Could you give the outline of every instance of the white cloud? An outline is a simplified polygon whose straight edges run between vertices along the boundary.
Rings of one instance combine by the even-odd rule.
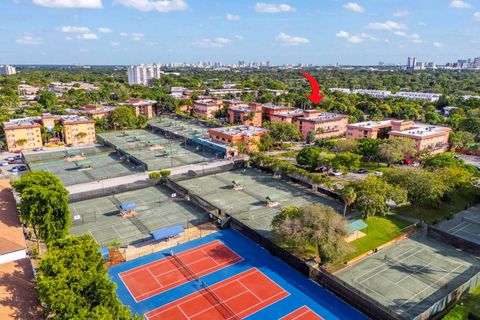
[[[65,40],[70,41],[74,39],[70,36],[67,36],[66,35]]]
[[[475,12],[473,15],[474,19],[478,21],[480,21],[480,12]]]
[[[395,31],[394,34],[401,37],[406,37],[408,36],[406,32],[402,31]]]
[[[182,11],[187,10],[188,6],[185,0],[116,0],[116,3],[119,3],[127,7],[136,9],[142,11],[154,11],[163,12]]]
[[[348,32],[344,31],[340,31],[336,33],[336,37],[345,39],[351,43],[355,44],[360,43],[366,40],[378,41],[379,39],[374,37],[369,34],[365,33],[363,33],[356,35],[350,35]]]
[[[21,37],[16,39],[16,43],[20,44],[29,45],[39,45],[43,43],[43,40],[39,37],[37,37],[29,35],[25,35]]]
[[[218,37],[214,39],[206,38],[204,38],[194,43],[197,47],[204,48],[222,48],[231,43],[231,40],[226,38]]]
[[[423,41],[419,35],[417,34],[412,34],[410,37],[411,41],[416,44],[419,44],[423,42]]]
[[[226,19],[229,21],[236,21],[240,20],[240,16],[238,15],[228,13],[227,15],[226,13]]]
[[[443,44],[439,42],[434,42],[433,45],[434,47],[439,48],[443,47]]]
[[[103,33],[110,33],[114,32],[109,28],[101,27],[99,29],[98,27],[98,32]]]
[[[82,34],[76,37],[79,39],[84,40],[94,40],[98,39],[98,36],[96,34],[92,33],[85,33],[83,34]]]
[[[123,37],[127,37],[128,35],[129,34],[125,32],[122,32],[118,34]]]
[[[83,8],[98,9],[103,8],[102,0],[33,0],[33,3],[41,6],[53,8]]]
[[[136,41],[140,41],[144,39],[145,35],[142,33],[132,33],[131,36],[131,40]]]
[[[243,40],[245,38],[243,36],[239,35],[235,35],[234,37],[239,40]]]
[[[157,46],[158,44],[158,42],[146,42],[145,45],[148,46],[152,47],[153,46]]]
[[[458,9],[467,9],[472,8],[472,5],[462,0],[454,0],[450,2],[450,7]]]
[[[359,13],[363,13],[365,12],[365,8],[364,8],[357,3],[353,2],[349,2],[345,4],[342,6],[346,9]]]
[[[407,29],[406,25],[396,22],[388,20],[389,21],[383,22],[375,22],[369,23],[368,28],[376,30],[402,30]]]
[[[113,46],[120,46],[120,43],[118,42],[112,42],[114,41],[110,42],[110,45]]]
[[[271,3],[257,2],[254,8],[256,12],[261,13],[272,13],[289,12],[293,12],[297,9],[287,4],[279,4]]]
[[[69,26],[61,26],[63,27],[59,28],[60,31],[66,33],[89,33],[90,31],[91,30],[87,27]]]
[[[410,15],[410,12],[407,10],[396,10],[393,14],[393,16],[398,17],[404,17]]]
[[[295,46],[303,44],[307,44],[310,43],[310,40],[306,38],[302,37],[294,36],[289,35],[282,32],[277,35],[276,40],[282,42],[284,45],[289,46]]]

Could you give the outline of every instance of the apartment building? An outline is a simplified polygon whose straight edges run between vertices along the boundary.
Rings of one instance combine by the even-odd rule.
[[[247,104],[240,101],[235,101],[232,106],[232,103],[226,103],[226,105],[230,105],[228,108],[228,119],[230,124],[242,124],[248,126],[256,126],[260,127],[262,124],[262,105],[258,103],[253,103]]]
[[[42,135],[42,126],[47,131],[53,133],[54,128],[56,123],[60,123],[63,127],[63,139],[65,144],[76,144],[94,142],[96,138],[94,121],[87,117],[74,115],[54,115],[46,113],[41,116],[16,119],[5,122],[3,127],[5,133],[8,151],[12,152],[40,148],[43,146]]]
[[[200,97],[193,102],[193,114],[199,118],[210,119],[214,118],[216,112],[223,108],[223,98],[204,97]]]
[[[41,129],[42,125],[38,121],[37,117],[29,117],[31,118],[13,119],[4,123],[4,129],[8,151],[10,152],[14,152],[22,150],[29,150],[37,148],[40,148],[44,145],[42,144]]]
[[[83,106],[80,110],[76,110],[76,114],[80,115],[84,115],[88,116],[93,119],[98,119],[108,117],[115,108],[115,106],[106,106],[99,104],[94,104],[90,105],[87,105]]]
[[[263,120],[266,121],[271,121],[272,115],[273,115],[293,110],[293,109],[287,106],[280,106],[269,103],[263,105],[262,110]]]
[[[350,124],[347,127],[346,139],[356,139],[364,137],[383,139],[397,137],[411,139],[414,143],[417,153],[425,151],[431,154],[436,154],[448,151],[449,134],[452,128],[425,124],[415,123],[411,121],[397,120],[386,120],[382,121],[374,121]]]
[[[152,100],[146,100],[138,98],[131,98],[124,102],[120,103],[118,103],[118,105],[131,106],[134,108],[135,114],[136,116],[143,115],[149,119],[153,117],[155,115],[155,111],[154,108],[156,104],[156,101]]]
[[[70,115],[66,116],[59,116],[60,122],[64,128],[64,141],[66,145],[73,144],[90,143],[96,141],[95,132],[95,121],[87,117],[82,116]]]
[[[146,65],[142,64],[140,65],[127,67],[128,82],[130,85],[139,84],[143,86],[150,86],[153,79],[160,79],[161,75],[161,66],[158,64],[148,64]]]
[[[236,146],[240,144],[245,144],[245,152],[258,151],[258,144],[260,140],[261,136],[269,132],[269,130],[259,127],[240,125],[241,126],[226,127],[210,129],[208,131],[211,139],[215,141]]]
[[[12,66],[8,65],[0,65],[0,75],[12,75],[16,74],[16,68]]]

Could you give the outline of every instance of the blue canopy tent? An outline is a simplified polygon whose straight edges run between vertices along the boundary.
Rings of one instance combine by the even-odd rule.
[[[109,249],[106,247],[102,247],[97,251],[100,253],[101,253],[103,259],[108,259],[109,257]]]
[[[151,234],[154,240],[162,240],[173,236],[177,236],[178,235],[184,231],[184,229],[182,225],[176,225],[178,226],[174,226],[166,228],[155,230],[151,232]]]
[[[120,205],[120,209],[123,211],[128,211],[136,208],[136,204],[133,202],[126,202],[128,203],[123,203]]]

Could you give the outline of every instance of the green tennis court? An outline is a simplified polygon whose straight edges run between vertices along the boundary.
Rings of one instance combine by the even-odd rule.
[[[120,244],[128,244],[150,239],[150,233],[155,230],[181,224],[185,228],[204,223],[208,221],[208,213],[184,199],[176,198],[171,198],[171,191],[165,187],[155,186],[137,190],[125,192],[110,196],[97,198],[78,202],[70,203],[72,219],[71,234],[91,234],[100,245],[107,245],[117,240]],[[123,218],[118,215],[120,203],[135,202],[137,215],[130,218]]]
[[[223,211],[228,213],[265,236],[269,236],[271,229],[271,222],[274,216],[278,214],[283,207],[295,205],[300,206],[311,203],[323,204],[332,207],[341,213],[342,208],[342,204],[333,199],[328,197],[307,192],[305,188],[292,184],[256,169],[243,169],[233,171],[224,172],[197,178],[179,181],[178,184],[209,202]],[[278,202],[278,206],[270,207],[266,206],[267,197],[274,196],[274,201]],[[243,190],[233,190],[233,180],[241,181],[244,186]]]
[[[149,121],[148,123],[150,127],[174,134],[181,137],[187,137],[197,136],[204,137],[208,136],[208,132],[209,127],[205,125],[196,119],[184,120],[186,119],[178,119],[166,117],[161,117]]]
[[[132,160],[140,165],[143,164],[148,171],[175,167],[208,161],[215,158],[215,155],[206,151],[201,147],[189,144],[185,139],[178,139],[168,138],[160,134],[156,134],[146,130],[129,130],[127,131],[122,131],[105,133],[101,133],[97,135],[100,141],[108,145],[113,146]]]
[[[66,186],[71,185],[101,180],[133,174],[141,169],[137,166],[127,162],[125,158],[120,157],[112,148],[96,147],[91,148],[71,149],[62,152],[58,151],[50,153],[45,152],[34,154],[24,155],[27,161],[29,168],[33,171],[39,171],[41,170],[49,172],[59,177]]]
[[[470,255],[441,242],[429,238],[422,232],[390,246],[364,259],[359,262],[336,273],[339,278],[401,316],[406,319],[426,319],[446,306],[440,301],[466,283],[466,290],[471,285],[479,284],[480,278],[480,262]]]
[[[466,240],[476,244],[480,247],[480,205],[477,205],[460,212],[450,219],[440,222],[436,227],[441,230],[451,234],[455,236]]]

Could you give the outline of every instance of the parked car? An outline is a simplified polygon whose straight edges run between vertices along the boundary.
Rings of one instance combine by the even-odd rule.
[[[8,157],[3,160],[9,161],[12,161],[16,159],[13,157]]]
[[[7,161],[2,161],[1,164],[1,166],[8,166],[9,164],[9,162]]]
[[[331,175],[335,176],[339,176],[343,175],[343,172],[339,170],[333,170],[331,173]]]
[[[359,169],[354,172],[358,174],[364,174],[369,172],[365,169],[363,168],[362,168]]]
[[[14,159],[12,159],[7,162],[10,164],[15,164],[18,162]]]
[[[13,166],[15,167],[12,167],[11,172],[14,172],[15,173],[20,171],[18,167],[17,166]]]
[[[25,165],[19,165],[21,166],[17,166],[18,170],[21,172],[27,171],[28,169],[29,168]]]
[[[381,176],[384,174],[380,171],[376,171],[373,173],[377,176]]]

